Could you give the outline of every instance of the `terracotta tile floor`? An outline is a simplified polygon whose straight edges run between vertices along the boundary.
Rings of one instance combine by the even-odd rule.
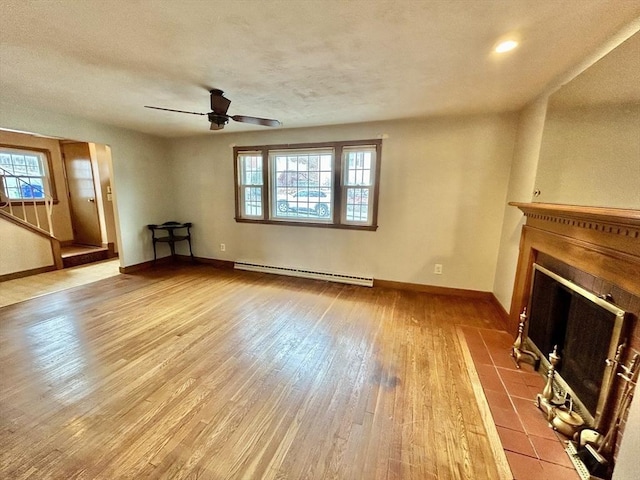
[[[523,363],[519,371],[509,355],[513,339],[507,332],[467,327],[461,327],[468,346],[513,476],[514,480],[576,480],[580,479],[564,449],[565,438],[550,428],[542,413],[534,404],[536,394],[541,392],[546,380],[533,370],[531,366]]]

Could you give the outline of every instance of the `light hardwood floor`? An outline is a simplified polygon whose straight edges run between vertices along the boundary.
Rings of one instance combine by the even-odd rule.
[[[28,299],[97,281],[106,278],[119,275],[119,262],[117,258],[92,264],[52,271],[36,275],[0,282],[0,307],[20,302]]]
[[[105,479],[132,478],[251,479],[457,479],[492,480],[499,477],[456,335],[456,323],[490,328],[498,318],[493,306],[485,301],[378,288],[374,289],[186,265],[168,266],[134,275],[120,275],[93,283],[0,308],[0,478]]]

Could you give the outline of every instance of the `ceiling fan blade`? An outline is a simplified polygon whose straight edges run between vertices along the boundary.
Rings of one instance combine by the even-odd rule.
[[[219,115],[226,115],[231,101],[223,96],[223,91],[218,89],[213,89],[210,91],[211,97],[211,108],[213,112]]]
[[[210,130],[221,130],[224,128],[224,124],[217,124],[214,122],[210,122]]]
[[[281,125],[280,121],[272,119],[268,119],[255,117],[239,115],[235,115],[230,117],[228,117],[235,121],[239,122],[259,125],[272,127],[276,127]]]
[[[143,106],[146,108],[161,110],[166,111],[181,113],[184,113],[196,115],[207,115],[204,113],[195,112],[179,110],[150,106]]]

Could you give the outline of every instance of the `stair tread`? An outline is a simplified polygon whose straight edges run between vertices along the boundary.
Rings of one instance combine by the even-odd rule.
[[[102,247],[78,246],[73,246],[61,247],[61,252],[62,258],[66,258],[75,256],[79,256],[89,254],[103,252],[107,252],[109,248]]]

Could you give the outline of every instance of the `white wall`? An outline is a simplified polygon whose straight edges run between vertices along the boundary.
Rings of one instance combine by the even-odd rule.
[[[53,113],[23,105],[6,102],[0,103],[0,128],[32,132],[54,137],[106,144],[111,148],[113,168],[112,187],[114,191],[114,205],[116,213],[117,234],[119,239],[121,266],[128,266],[138,264],[153,258],[152,249],[146,224],[155,223],[164,218],[172,217],[174,209],[172,183],[167,152],[167,140],[66,115]]]
[[[194,252],[196,256],[234,261],[242,260],[281,266],[290,266],[359,275],[370,275],[378,279],[487,291],[492,289],[516,126],[516,115],[485,115],[416,121],[386,122],[309,129],[271,130],[221,135],[211,134],[172,141],[171,152],[179,221],[193,221]],[[383,140],[378,229],[373,232],[304,227],[236,223],[234,219],[234,183],[232,145],[278,144],[378,138],[382,133],[389,136]],[[444,264],[444,275],[433,275],[434,263]],[[219,243],[226,243],[226,252],[220,252]]]
[[[613,480],[630,480],[638,478],[638,452],[640,452],[640,394],[636,393],[631,404],[622,442],[615,467],[613,476]]]
[[[543,97],[527,106],[520,114],[517,137],[509,179],[507,198],[508,202],[532,202],[539,156],[541,139],[544,126],[547,100]],[[519,252],[519,244],[524,217],[519,209],[505,203],[504,221],[502,227],[493,293],[505,310],[509,312],[512,295]]]

